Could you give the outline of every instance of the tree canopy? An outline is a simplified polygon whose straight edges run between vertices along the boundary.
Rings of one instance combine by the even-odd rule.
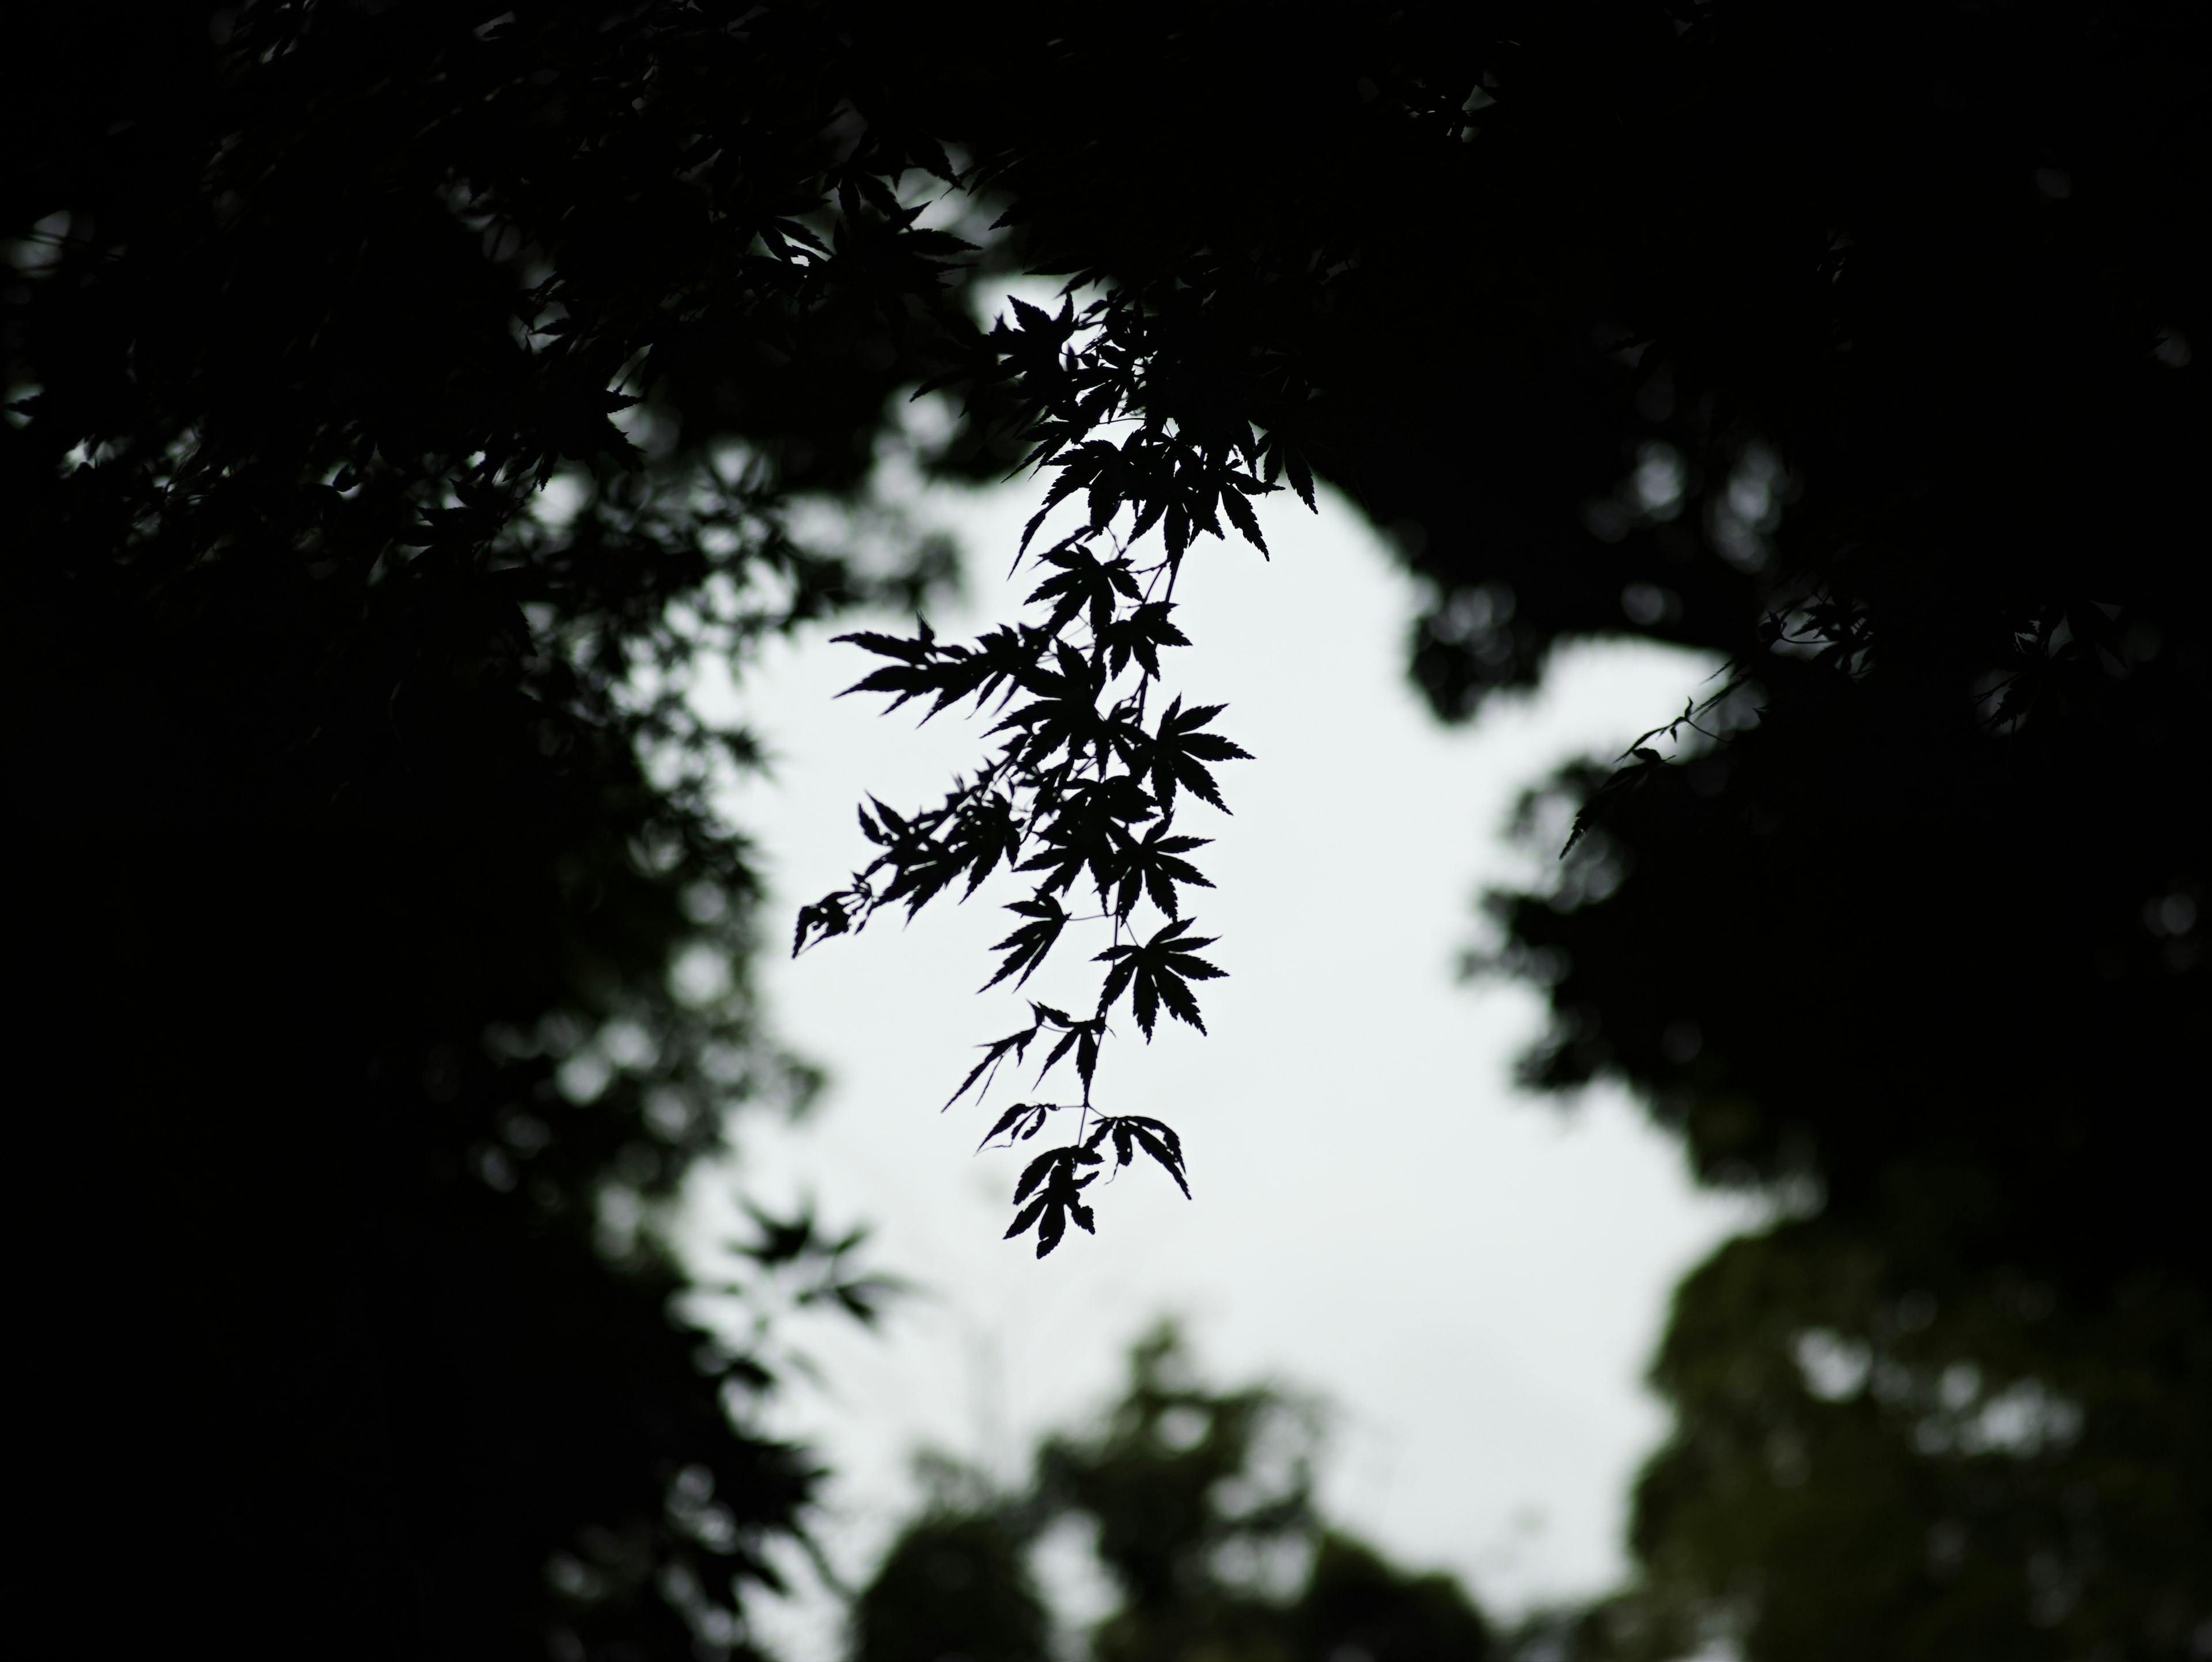
[[[851,183],[833,40],[802,20],[732,38],[717,15],[557,8],[523,21],[428,6],[45,7],[17,22],[6,99],[9,742],[36,1063],[26,1091],[40,1257],[38,1397],[64,1621],[213,1635],[255,1653],[638,1656],[743,1643],[734,1589],[766,1581],[814,1476],[805,1455],[743,1426],[766,1374],[667,1313],[683,1280],[645,1228],[738,1101],[800,1099],[806,1075],[761,1034],[744,988],[754,892],[744,843],[707,810],[714,769],[745,759],[744,736],[703,732],[680,695],[691,655],[928,581],[928,552],[873,572],[794,539],[783,516],[799,493],[852,495],[914,368],[898,307],[814,269],[887,270],[965,327],[939,242],[856,210],[840,257],[789,215],[824,216]],[[783,1233],[763,1272],[834,1270],[818,1242]],[[532,511],[556,476],[584,500],[565,522]],[[634,442],[609,420],[653,394]]]
[[[999,745],[936,806],[864,807],[868,865],[799,918],[800,944],[1013,871],[1027,884],[991,979],[1017,988],[1077,922],[1095,934],[1096,1004],[1036,1005],[982,1064],[1067,1063],[1078,1099],[990,1105],[991,1135],[1040,1139],[1010,1231],[1054,1249],[1107,1160],[1182,1166],[1177,1132],[1091,1094],[1115,1022],[1203,1021],[1200,984],[1236,962],[1195,916],[1206,880],[1190,803],[1226,804],[1235,716],[1170,685],[1180,564],[1260,532],[1251,497],[1328,482],[1360,502],[1432,589],[1410,666],[1446,717],[1535,678],[1562,637],[1636,633],[1714,652],[1729,673],[1682,721],[1532,794],[1528,825],[1570,845],[1549,889],[1495,898],[1478,961],[1542,984],[1554,1016],[1532,1083],[1628,1082],[1713,1182],[1765,1188],[1779,1213],[1685,1285],[1656,1373],[1680,1419],[1638,1502],[1641,1583],[1587,1624],[1588,1644],[1671,1654],[1718,1639],[1755,1654],[2185,1655],[2212,1630],[2203,1430],[2212,1345],[2188,1109],[2204,1078],[2204,533],[2207,27],[2199,8],[2062,0],[1928,6],[1657,0],[1356,9],[1313,21],[1143,4],[1092,15],[681,0],[482,8],[264,2],[218,9],[109,3],[39,9],[5,68],[9,700],[40,1195],[39,1381],[60,1461],[51,1494],[85,1587],[131,1580],[168,1621],[289,1647],[352,1610],[337,1647],[637,1655],[743,1644],[739,1597],[800,1516],[806,1463],[730,1416],[758,1374],[665,1316],[679,1279],[640,1225],[717,1136],[726,1105],[803,1091],[744,1001],[752,880],[708,791],[748,750],[690,713],[686,663],[870,598],[923,606],[943,562],[918,545],[888,568],[799,538],[793,503],[860,498],[915,389],[939,388],[959,411],[926,470],[1042,475],[1033,611],[970,643],[869,631],[872,691],[998,709]],[[1066,283],[1064,304],[974,313],[982,278],[1014,270]],[[809,1228],[758,1249],[839,1287],[843,1255]],[[114,1532],[119,1493],[157,1548]]]

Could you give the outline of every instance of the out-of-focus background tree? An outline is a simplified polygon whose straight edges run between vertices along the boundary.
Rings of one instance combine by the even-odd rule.
[[[1310,1479],[1320,1429],[1313,1409],[1274,1388],[1212,1389],[1199,1377],[1174,1330],[1158,1329],[1135,1348],[1127,1390],[1089,1435],[1052,1437],[1037,1451],[1030,1487],[1004,1495],[955,1465],[939,1467],[932,1508],[905,1527],[855,1602],[852,1653],[857,1662],[936,1662],[957,1655],[987,1662],[1031,1662],[1074,1639],[1100,1659],[1222,1658],[1241,1662],[1483,1662],[1495,1649],[1490,1627],[1449,1575],[1407,1573],[1326,1524],[1313,1503]],[[1045,1531],[1073,1525],[1108,1577],[1116,1604],[1088,1635],[1060,1633],[1022,1550]]]
[[[13,21],[6,62],[8,733],[27,1069],[25,1276],[26,1495],[51,1557],[39,1594],[70,1648],[210,1642],[252,1654],[659,1656],[744,1645],[738,1600],[799,1524],[813,1464],[753,1424],[772,1359],[726,1353],[670,1308],[685,1284],[656,1221],[735,1105],[803,1104],[811,1077],[762,1030],[747,986],[757,920],[746,848],[706,798],[750,753],[743,734],[704,731],[680,692],[690,661],[867,597],[912,600],[943,575],[942,553],[909,540],[873,567],[789,534],[794,500],[854,501],[915,363],[898,307],[811,274],[805,229],[852,156],[823,31],[758,26],[743,40],[684,7],[495,15],[426,6],[41,7]],[[753,1294],[868,1300],[836,1237],[779,1219],[730,1269]],[[969,327],[940,241],[878,221],[855,266],[884,256],[951,329]],[[927,461],[957,473],[998,466],[963,425]]]

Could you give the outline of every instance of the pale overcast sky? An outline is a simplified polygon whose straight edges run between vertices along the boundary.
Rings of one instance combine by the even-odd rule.
[[[1097,1186],[1099,1235],[1074,1233],[1049,1260],[1000,1239],[1021,1154],[972,1152],[995,1111],[939,1109],[984,1040],[1024,1026],[1024,1007],[1001,989],[977,997],[1010,916],[977,898],[764,966],[773,1020],[830,1078],[817,1114],[799,1127],[746,1122],[738,1161],[750,1191],[780,1203],[811,1194],[832,1221],[874,1224],[873,1260],[921,1285],[877,1333],[810,1320],[795,1335],[821,1373],[776,1405],[777,1426],[813,1440],[835,1469],[822,1534],[843,1573],[860,1577],[915,1495],[909,1457],[928,1444],[1013,1475],[1036,1433],[1079,1421],[1112,1395],[1129,1341],[1161,1313],[1181,1317],[1218,1382],[1268,1377],[1321,1395],[1334,1409],[1323,1494],[1336,1514],[1402,1559],[1454,1569],[1494,1610],[1601,1589],[1620,1573],[1626,1486],[1664,1423],[1639,1382],[1672,1283],[1747,1214],[1688,1186],[1676,1147],[1609,1093],[1565,1106],[1516,1093],[1510,1065],[1538,1020],[1528,993],[1456,980],[1480,887],[1525,868],[1499,833],[1516,791],[1571,753],[1612,753],[1678,710],[1711,666],[1650,646],[1592,647],[1565,654],[1540,695],[1500,702],[1469,728],[1437,725],[1405,681],[1402,651],[1414,595],[1370,527],[1339,499],[1312,516],[1284,496],[1262,505],[1274,558],[1208,540],[1185,568],[1178,618],[1196,645],[1169,654],[1170,691],[1231,708],[1217,725],[1257,756],[1218,770],[1234,818],[1194,805],[1182,828],[1218,839],[1200,861],[1219,887],[1194,907],[1229,978],[1200,988],[1211,1038],[1167,1025],[1148,1050],[1130,1022],[1101,1068],[1100,1100],[1176,1124],[1188,1151],[1194,1202],[1149,1168]],[[867,697],[833,698],[874,661],[818,637],[769,651],[735,698],[779,759],[774,780],[742,789],[732,813],[758,841],[778,928],[865,859],[853,807],[866,791],[905,809],[933,799],[980,752],[981,726],[946,715],[923,731]],[[1020,484],[976,495],[932,494],[923,510],[958,535],[975,575],[968,604],[932,619],[945,636],[1012,614],[1004,564],[1038,491]],[[759,1616],[791,1662],[827,1662],[837,1647],[833,1603],[814,1591]],[[703,1239],[724,1208],[725,1175],[702,1182],[695,1215]],[[1001,1084],[994,1105],[1030,1095],[1027,1075]]]

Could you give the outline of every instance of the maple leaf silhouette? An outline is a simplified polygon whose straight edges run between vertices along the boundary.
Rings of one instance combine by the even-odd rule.
[[[1012,903],[1007,909],[1032,920],[995,945],[994,950],[1008,951],[1008,956],[982,990],[988,990],[1019,969],[1018,988],[1043,961],[1066,924],[1068,917],[1058,901],[1048,894],[1033,900]]]
[[[1204,763],[1250,758],[1250,753],[1223,736],[1202,731],[1226,706],[1216,704],[1184,710],[1178,697],[1163,715],[1157,733],[1147,744],[1137,747],[1136,759],[1151,777],[1154,794],[1164,813],[1172,811],[1176,788],[1185,787],[1212,806],[1228,812],[1214,778]]]
[[[1227,811],[1213,768],[1250,753],[1212,728],[1224,707],[1172,699],[1155,720],[1147,715],[1165,648],[1190,644],[1174,618],[1174,580],[1195,536],[1237,534],[1267,552],[1251,499],[1289,484],[1311,508],[1314,481],[1297,439],[1277,424],[1261,431],[1193,348],[1195,295],[1174,291],[1150,304],[1114,288],[1078,309],[1071,295],[1089,280],[1078,275],[1054,311],[1014,298],[971,356],[924,387],[963,381],[1002,388],[1024,416],[1023,465],[1048,478],[1042,503],[1021,532],[1015,563],[1033,557],[1042,571],[1023,603],[1042,617],[995,626],[971,645],[939,642],[922,621],[913,636],[862,631],[839,637],[887,661],[848,690],[929,703],[924,720],[971,697],[978,712],[995,702],[994,754],[936,808],[902,816],[874,801],[860,821],[877,855],[849,885],[801,911],[795,944],[859,930],[880,906],[903,900],[909,914],[959,881],[969,896],[995,872],[1012,871],[1031,886],[1008,907],[1020,922],[992,948],[1000,958],[983,989],[1024,986],[1079,920],[1066,898],[1081,881],[1094,886],[1115,941],[1091,960],[1106,966],[1094,1013],[1085,1020],[1034,1001],[1029,1026],[990,1042],[947,1105],[989,1090],[999,1068],[1050,1035],[1039,1082],[1071,1056],[1084,1087],[1075,1142],[1033,1161],[1018,1193],[1015,1236],[1035,1226],[1041,1256],[1062,1239],[1068,1221],[1091,1227],[1080,1193],[1109,1143],[1120,1166],[1145,1154],[1188,1193],[1179,1140],[1160,1122],[1103,1112],[1091,1101],[1109,1012],[1126,994],[1148,1041],[1163,1010],[1204,1032],[1193,983],[1219,977],[1182,911],[1184,889],[1213,886],[1191,857],[1208,842],[1171,828],[1179,791]],[[1028,1102],[1002,1110],[984,1141],[1032,1139],[1050,1122],[1051,1105]],[[1048,520],[1064,508],[1084,515],[1081,527],[1030,553]],[[1123,933],[1147,904],[1166,921],[1142,943]],[[1164,557],[1147,566],[1129,551],[1156,533]],[[915,235],[908,210],[878,206],[898,234]]]
[[[1174,1016],[1203,1032],[1206,1030],[1188,983],[1190,980],[1218,978],[1224,972],[1195,954],[1197,949],[1213,944],[1216,938],[1190,939],[1191,920],[1182,919],[1170,923],[1141,945],[1131,942],[1116,945],[1097,955],[1097,960],[1113,965],[1100,996],[1099,1009],[1103,1015],[1127,989],[1132,990],[1134,1014],[1148,1040],[1152,1036],[1158,1009],[1163,1003]]]

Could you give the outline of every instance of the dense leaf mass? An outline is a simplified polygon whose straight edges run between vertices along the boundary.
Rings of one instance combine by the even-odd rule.
[[[768,1582],[814,1479],[805,1456],[731,1417],[775,1379],[760,1357],[724,1355],[670,1308],[684,1284],[647,1226],[740,1100],[801,1100],[807,1077],[761,1034],[744,986],[755,893],[744,847],[707,812],[706,790],[749,746],[700,726],[681,694],[692,658],[871,598],[912,602],[929,563],[871,569],[787,531],[792,501],[859,490],[934,337],[972,332],[947,233],[920,227],[893,185],[947,163],[930,139],[857,113],[848,54],[825,19],[694,8],[90,4],[11,18],[4,137],[8,732],[27,1136],[27,1254],[71,1270],[31,1277],[29,1529],[53,1557],[39,1597],[74,1649],[204,1639],[243,1654],[682,1657],[744,1647],[738,1594]],[[964,474],[1000,465],[965,423],[924,464]],[[747,1295],[828,1253],[781,1239]]]
[[[1335,1662],[1360,1655],[1378,1662],[1481,1662],[1498,1655],[1540,1654],[1548,1625],[1501,1640],[1450,1575],[1405,1571],[1324,1519],[1311,1488],[1319,1427],[1310,1404],[1272,1386],[1214,1389],[1201,1380],[1173,1330],[1160,1330],[1138,1345],[1126,1390],[1096,1427],[1044,1440],[1025,1487],[1010,1494],[939,1457],[923,1462],[933,1490],[930,1507],[902,1531],[854,1604],[854,1662],[935,1662],[959,1655],[1003,1662],[1039,1662],[1055,1650],[1054,1614],[1038,1588],[1030,1562],[1042,1537],[1076,1525],[1115,1601],[1088,1634],[1090,1653],[1106,1662]]]

